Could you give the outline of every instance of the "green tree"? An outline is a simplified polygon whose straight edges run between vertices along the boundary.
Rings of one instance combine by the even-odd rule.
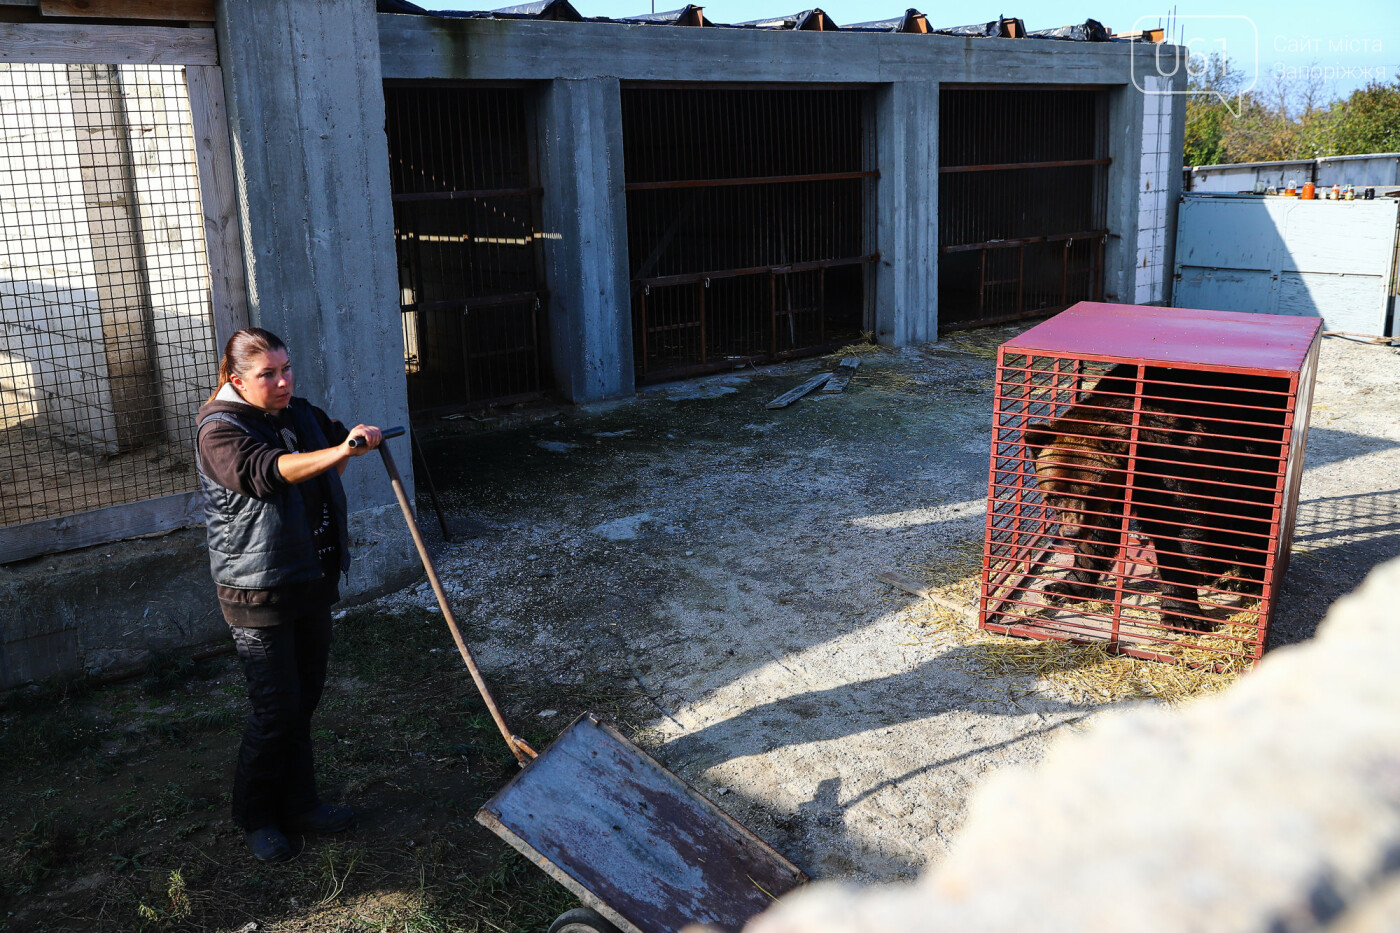
[[[1328,155],[1348,155],[1400,151],[1400,77],[1389,85],[1374,80],[1364,87],[1356,90],[1347,99],[1333,103],[1328,124]]]
[[[1231,62],[1217,52],[1207,57],[1193,56],[1188,67],[1188,89],[1193,92],[1187,99],[1184,161],[1187,166],[1218,164],[1231,161],[1225,142],[1228,127],[1234,116],[1226,102],[1237,107],[1239,91],[1245,77],[1231,68]]]

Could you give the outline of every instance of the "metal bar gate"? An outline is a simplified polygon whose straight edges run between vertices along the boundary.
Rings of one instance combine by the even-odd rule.
[[[867,167],[862,125],[864,94],[850,89],[665,88],[629,87],[623,89],[623,136],[635,361],[638,382],[649,382],[730,367],[737,363],[817,354],[857,338],[864,326],[866,267],[878,258],[865,242],[865,212],[876,171]]]
[[[940,91],[939,290],[939,324],[944,331],[1050,314],[1081,300],[1102,298],[1106,228],[1107,168],[1106,97],[1099,89],[1002,89],[980,88],[946,88]]]
[[[527,88],[512,87],[456,87],[389,84],[384,91],[397,246],[409,405],[414,414],[427,414],[527,398],[549,387],[544,356],[546,299],[539,243],[541,188],[537,182]]]

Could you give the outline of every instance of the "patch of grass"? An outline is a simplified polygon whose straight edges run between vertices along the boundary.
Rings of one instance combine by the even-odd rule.
[[[34,822],[26,829],[18,833],[2,860],[5,892],[13,896],[27,895],[40,883],[67,865],[75,853],[76,841],[70,828],[55,818],[47,816]]]
[[[142,685],[147,695],[164,696],[193,679],[210,680],[222,673],[226,668],[225,661],[219,658],[198,661],[183,652],[157,652],[148,660]]]
[[[179,870],[172,870],[167,878],[166,901],[152,908],[142,901],[136,910],[139,921],[138,929],[145,930],[150,929],[163,930],[178,925],[190,917],[193,907],[185,879]]]
[[[92,714],[69,703],[63,703],[56,706],[9,717],[10,721],[0,733],[0,775],[7,776],[17,771],[31,772],[69,762],[76,755],[98,745],[106,735],[106,731]]]
[[[374,682],[384,678],[402,679],[408,671],[415,677],[461,668],[462,663],[453,646],[441,615],[418,609],[395,613],[386,613],[369,609],[350,610],[337,624],[337,639],[333,650],[332,668],[335,672]],[[444,649],[433,654],[432,648]]]

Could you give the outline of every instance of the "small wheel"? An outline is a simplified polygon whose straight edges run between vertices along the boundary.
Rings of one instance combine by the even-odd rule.
[[[548,933],[619,933],[616,927],[592,909],[580,907],[568,911],[558,917],[550,927]]]

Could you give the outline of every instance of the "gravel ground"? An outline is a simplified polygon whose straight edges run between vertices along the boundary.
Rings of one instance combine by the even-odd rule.
[[[764,403],[833,361],[812,360],[650,388],[623,402],[574,408],[531,407],[423,431],[425,447],[453,522],[473,537],[434,547],[457,613],[470,623],[486,671],[525,668],[558,685],[607,678],[636,690],[637,717],[623,727],[661,760],[815,877],[878,881],[907,877],[944,856],[971,789],[996,768],[1037,761],[1058,732],[1080,728],[1099,711],[1038,689],[1034,678],[995,676],[955,632],[927,627],[930,605],[878,583],[874,574],[896,569],[939,585],[969,579],[978,571],[984,519],[994,348],[1015,331],[1001,328],[896,352],[871,352],[844,395],[814,395],[785,410],[765,411]],[[1324,344],[1292,563],[1271,638],[1275,645],[1309,638],[1329,603],[1400,547],[1400,360],[1392,349],[1330,339]],[[425,586],[385,597],[384,605],[433,604]],[[580,710],[555,713],[560,726]]]

